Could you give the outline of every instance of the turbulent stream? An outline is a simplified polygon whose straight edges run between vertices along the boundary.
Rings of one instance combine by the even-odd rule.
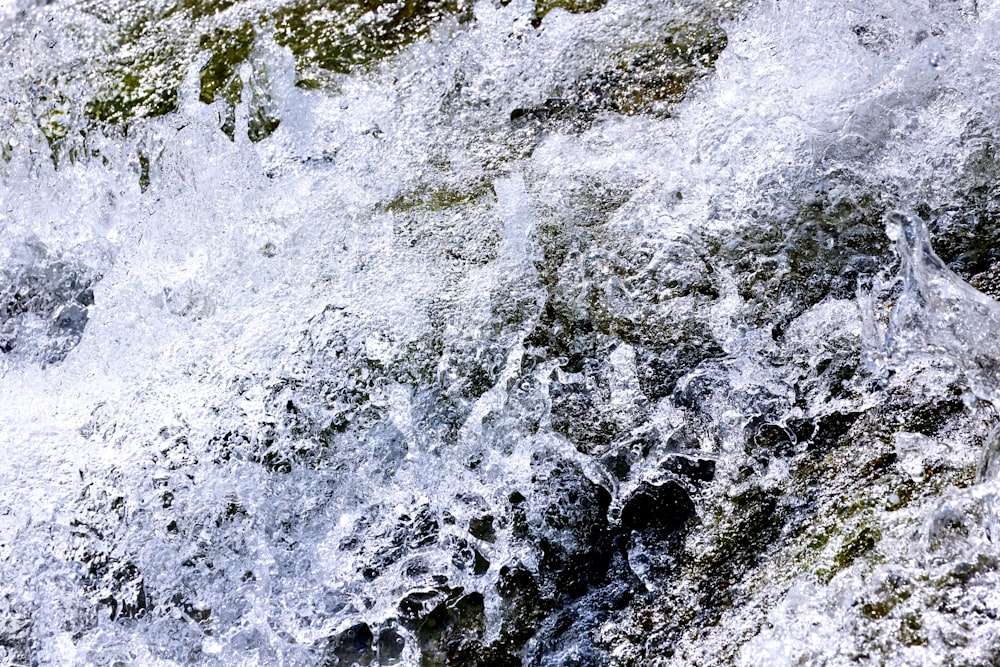
[[[0,665],[563,665],[1000,665],[1000,638],[1000,282],[1000,4],[995,0],[271,0],[15,0],[0,4]]]

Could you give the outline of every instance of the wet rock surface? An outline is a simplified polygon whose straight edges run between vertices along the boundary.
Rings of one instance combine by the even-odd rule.
[[[100,279],[93,270],[70,258],[54,257],[40,242],[16,249],[5,268],[0,271],[0,352],[37,361],[44,364],[59,363],[78,343],[89,320],[89,308],[94,305],[93,285]]]
[[[0,270],[0,351],[6,467],[0,467],[0,659],[16,664],[575,665],[991,664],[997,615],[995,537],[998,381],[995,188],[993,90],[978,68],[992,44],[993,18],[961,3],[920,9],[909,19],[874,8],[616,1],[400,2],[250,2],[51,3],[12,17],[1,70],[0,212],[10,249]]]

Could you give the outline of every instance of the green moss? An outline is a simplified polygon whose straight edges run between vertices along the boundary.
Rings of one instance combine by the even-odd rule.
[[[871,496],[865,495],[855,501],[847,504],[837,506],[834,511],[837,518],[841,521],[846,521],[851,519],[874,508],[877,504]]]
[[[406,0],[399,2],[384,0],[303,0],[278,9],[273,15],[275,41],[291,50],[296,60],[304,86],[315,86],[317,69],[338,73],[347,73],[392,54],[415,40],[425,36],[436,21],[447,15],[468,16],[469,6],[459,0]]]
[[[893,605],[886,601],[882,600],[875,600],[877,601],[864,603],[861,607],[861,614],[872,620],[877,620],[882,618],[889,614],[893,608]]]
[[[484,180],[471,182],[461,189],[447,186],[435,186],[423,184],[413,189],[401,193],[385,206],[386,211],[401,213],[411,211],[425,211],[438,212],[476,204],[485,197],[495,197],[492,184]]]
[[[140,152],[138,157],[139,167],[139,183],[141,191],[145,192],[151,184],[150,175],[150,162],[148,157]]]
[[[877,498],[867,494],[854,502],[836,506],[830,515],[810,521],[808,530],[801,536],[798,547],[793,550],[793,561],[797,564],[796,571],[800,573],[816,568],[815,575],[825,583],[829,582],[835,575],[854,564],[858,559],[869,555],[875,550],[882,537],[881,530],[876,517],[880,510]],[[835,549],[832,557],[828,554]]]
[[[400,48],[426,35],[433,23],[447,15],[468,16],[469,6],[461,0],[439,0],[394,2],[387,0],[305,0],[262,12],[253,22],[223,23],[216,15],[239,4],[238,0],[182,0],[162,10],[137,5],[122,12],[111,12],[97,5],[87,11],[115,28],[117,38],[109,44],[107,58],[94,66],[100,80],[99,91],[84,105],[87,117],[107,124],[124,124],[135,118],[160,116],[177,110],[177,90],[190,64],[202,50],[211,53],[201,74],[199,98],[205,104],[224,99],[230,111],[225,130],[232,135],[234,123],[233,109],[240,101],[243,85],[239,73],[241,64],[251,61],[258,25],[272,25],[276,42],[293,50],[300,73],[300,85],[313,88],[322,85],[323,71],[345,73],[397,52]],[[279,120],[267,111],[268,101],[255,91],[256,98],[251,107],[250,136],[253,141],[268,136],[277,126]]]
[[[88,117],[108,124],[120,124],[136,117],[153,117],[176,110],[177,88],[185,72],[183,57],[188,32],[177,30],[166,18],[177,10],[173,6],[161,11],[139,4],[118,9],[95,2],[85,10],[114,29],[114,38],[107,41],[105,57],[94,62],[94,72],[98,80],[98,90],[92,99],[86,101],[85,112]]]
[[[536,0],[534,22],[537,27],[548,13],[552,10],[557,8],[565,10],[571,13],[587,13],[596,11],[604,7],[608,0]]]
[[[37,123],[40,130],[54,152],[63,139],[68,135],[70,128],[70,118],[68,112],[63,108],[56,108],[38,119]]]
[[[908,477],[903,478],[893,488],[894,498],[890,498],[886,503],[886,510],[895,511],[906,507],[915,501],[930,496],[940,496],[947,487],[966,488],[975,483],[976,467],[973,463],[959,468],[938,467],[925,470],[925,477],[919,484]]]
[[[653,113],[663,104],[676,104],[684,98],[692,83],[710,72],[719,55],[727,47],[728,37],[718,26],[706,26],[694,24],[685,24],[677,27],[663,40],[637,45],[620,54],[616,68],[607,70],[600,75],[598,85],[606,88],[604,107],[614,112],[630,115]]]
[[[211,51],[211,57],[201,72],[200,99],[205,104],[214,102],[218,97],[233,105],[239,103],[243,85],[238,73],[239,66],[248,59],[254,45],[255,32],[250,22],[246,22],[235,28],[216,29],[210,34],[201,35],[198,48]]]
[[[820,552],[826,547],[830,540],[831,536],[831,531],[824,531],[810,536],[806,544],[806,549],[811,552]]]
[[[684,99],[691,85],[711,72],[718,57],[728,44],[727,34],[719,27],[718,16],[695,16],[693,21],[667,23],[658,30],[659,36],[625,44],[597,60],[593,69],[583,77],[553,91],[553,96],[538,105],[512,110],[511,122],[518,128],[557,128],[563,131],[579,131],[587,128],[600,113],[608,111],[626,115],[656,114],[667,115],[672,107]]]
[[[898,510],[907,506],[914,498],[918,490],[916,485],[910,478],[904,478],[898,485],[894,487],[892,493],[887,500],[886,509],[890,511]]]
[[[177,107],[177,86],[180,82],[179,78],[175,80],[165,81],[154,76],[147,79],[140,78],[133,73],[121,71],[125,68],[116,68],[117,72],[112,71],[111,78],[115,79],[115,74],[120,74],[119,85],[112,85],[111,95],[98,95],[86,105],[85,112],[90,118],[112,124],[121,124],[137,117],[156,117],[175,111]]]
[[[922,646],[926,646],[928,642],[926,637],[924,636],[922,622],[920,616],[914,612],[907,614],[900,620],[899,625],[898,636],[901,644],[909,647]]]
[[[235,108],[240,103],[245,85],[239,73],[241,64],[251,63],[253,79],[264,77],[264,64],[254,63],[252,58],[256,34],[254,27],[248,21],[235,28],[220,28],[200,37],[199,48],[211,51],[211,56],[202,71],[200,82],[200,100],[207,104],[220,99],[226,103],[228,112],[222,130],[232,138],[235,132]],[[252,93],[249,112],[248,135],[251,141],[259,141],[270,135],[280,125],[280,120],[270,112],[271,101],[261,87],[251,85]]]
[[[881,532],[878,527],[872,524],[864,524],[846,538],[840,549],[834,558],[834,564],[839,571],[848,568],[859,558],[868,554],[874,550],[881,539]]]
[[[748,571],[755,567],[774,544],[784,529],[788,518],[787,512],[777,504],[781,495],[778,491],[753,487],[730,500],[732,504],[729,508],[719,508],[718,522],[711,551],[700,565],[713,580],[728,585],[735,583]],[[725,600],[719,600],[719,596],[724,592],[720,590],[706,591],[702,603],[714,606],[725,606]]]
[[[180,0],[176,9],[186,12],[195,20],[208,16],[212,16],[237,4],[238,0]]]
[[[910,598],[912,594],[909,581],[900,577],[893,576],[885,580],[874,593],[863,601],[860,608],[862,615],[872,620],[879,620],[886,617],[901,604]]]

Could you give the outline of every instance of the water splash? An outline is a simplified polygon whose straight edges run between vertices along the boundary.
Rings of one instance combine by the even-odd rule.
[[[970,391],[979,399],[996,403],[1000,386],[996,363],[1000,353],[994,333],[1000,323],[1000,304],[972,287],[947,267],[932,249],[926,227],[918,217],[900,215],[893,218],[888,229],[889,234],[896,242],[901,261],[902,291],[894,309],[886,343],[891,362],[902,366],[911,358],[940,359],[963,377]]]
[[[198,15],[150,3],[158,27],[128,42],[87,3],[40,6],[18,18],[4,47],[0,209],[6,294],[1,416],[5,459],[0,499],[0,572],[5,659],[66,664],[337,664],[649,662],[672,651],[677,664],[735,657],[773,608],[776,630],[744,650],[745,661],[837,660],[891,619],[903,623],[931,594],[890,612],[839,614],[881,585],[868,568],[881,551],[926,555],[924,570],[943,573],[951,555],[983,553],[978,487],[938,513],[896,477],[957,481],[980,426],[947,413],[942,426],[916,413],[960,374],[981,399],[992,400],[989,324],[994,311],[933,258],[923,230],[898,219],[904,280],[880,359],[901,377],[927,363],[926,384],[883,393],[861,363],[863,332],[854,291],[893,261],[881,222],[889,208],[941,207],[956,170],[988,174],[988,77],[977,77],[993,26],[988,8],[765,3],[744,9],[614,0],[578,13],[522,0],[482,1],[464,19],[439,17],[363,67],[302,73],[304,52],[258,24],[246,38],[243,21],[296,3],[232,3]],[[128,114],[94,115],[92,104],[131,47],[152,59],[142,74],[176,91],[176,103],[160,109],[141,80]],[[171,51],[176,72],[143,48],[178,21],[220,39]],[[878,410],[891,401],[913,423],[887,428]],[[839,640],[800,627],[833,616]],[[962,221],[941,216],[940,233],[957,237]],[[915,544],[899,535],[925,524]]]

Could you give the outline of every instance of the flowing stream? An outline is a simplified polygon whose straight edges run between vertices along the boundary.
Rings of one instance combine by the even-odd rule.
[[[0,665],[943,665],[983,667],[1000,663],[1000,429],[1000,153],[1000,4],[992,0],[139,0],[0,1]]]

